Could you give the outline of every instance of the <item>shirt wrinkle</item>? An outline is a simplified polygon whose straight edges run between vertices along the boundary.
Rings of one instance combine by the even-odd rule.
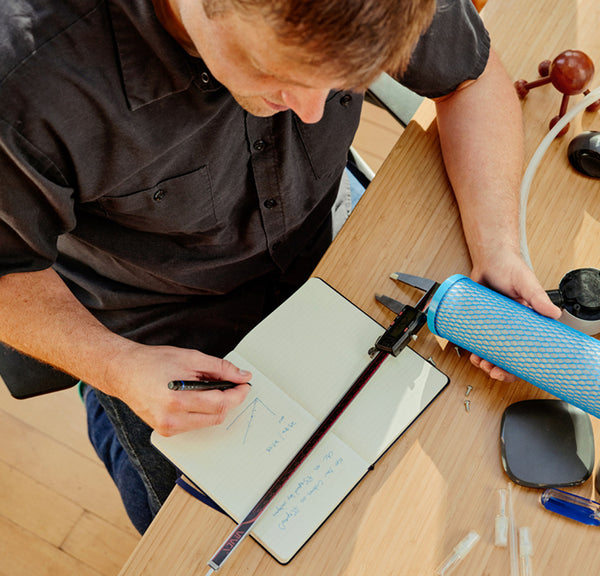
[[[0,134],[4,133],[12,133],[17,137],[15,138],[28,146],[30,154],[34,152],[36,156],[27,158],[28,163],[33,166],[33,162],[35,162],[36,173],[45,176],[51,174],[54,179],[61,180],[58,183],[66,187],[70,186],[68,180],[57,165],[22,134],[19,131],[16,127],[9,124],[0,117]],[[23,170],[27,172],[28,164],[24,159],[18,157],[10,147],[5,144],[6,140],[5,137],[0,137],[0,149],[11,158],[14,163],[22,167]]]
[[[29,2],[25,0],[3,0],[1,17],[7,22],[12,22],[14,25],[0,30],[0,85],[12,75],[24,63],[49,42],[98,9],[106,0],[101,0],[93,4],[91,8],[81,15],[76,16],[74,21],[72,14],[65,15],[57,10],[52,22],[57,25],[52,29],[43,22],[36,21],[36,14]],[[18,21],[18,26],[13,23]]]

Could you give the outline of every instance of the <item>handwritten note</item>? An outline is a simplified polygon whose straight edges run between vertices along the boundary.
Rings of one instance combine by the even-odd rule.
[[[293,482],[290,487],[290,491],[282,504],[273,507],[274,509],[271,513],[271,517],[276,519],[278,527],[282,530],[287,529],[293,519],[298,517],[301,513],[302,507],[310,503],[311,498],[320,491],[326,489],[327,483],[333,478],[335,474],[343,469],[343,457],[337,456],[333,450],[328,450],[320,461],[314,464],[308,473]]]
[[[308,539],[317,526],[324,522],[331,512],[333,504],[337,506],[352,488],[359,478],[365,474],[368,468],[368,464],[334,435],[330,434],[317,446],[309,457],[292,477],[267,509],[254,528],[254,532],[261,541],[277,541],[279,550],[292,553],[299,543]]]

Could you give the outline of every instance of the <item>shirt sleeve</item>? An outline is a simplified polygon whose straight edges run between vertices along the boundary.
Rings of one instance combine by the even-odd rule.
[[[438,0],[436,13],[429,28],[421,37],[414,51],[407,69],[401,77],[397,78],[401,84],[423,96],[433,98],[444,96],[456,89],[464,81],[475,79],[484,71],[489,56],[490,44],[489,35],[477,11],[470,0]]]
[[[57,254],[57,240],[59,235],[74,227],[75,221],[73,206],[73,190],[67,186],[65,180],[53,163],[10,126],[0,120],[0,276],[16,272],[38,271],[49,267],[55,262]]]

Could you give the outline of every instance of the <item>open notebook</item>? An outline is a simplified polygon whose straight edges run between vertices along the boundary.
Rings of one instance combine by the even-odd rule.
[[[312,278],[246,336],[227,358],[235,364],[252,372],[252,388],[243,404],[231,410],[221,425],[165,438],[154,432],[151,441],[180,469],[227,512],[238,523],[256,503],[369,362],[368,350],[383,331],[380,325],[320,279]],[[448,378],[408,347],[397,357],[388,357],[370,381],[270,504],[252,530],[252,535],[280,562],[287,563],[335,509],[375,462],[406,429],[448,383]]]

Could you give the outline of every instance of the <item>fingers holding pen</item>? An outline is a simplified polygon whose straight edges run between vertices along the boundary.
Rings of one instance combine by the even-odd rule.
[[[186,381],[179,391],[174,391],[172,402],[176,403],[176,409],[180,415],[178,419],[178,432],[204,427],[213,426],[222,423],[228,411],[244,401],[250,389],[249,380],[253,377],[251,373],[238,367],[225,359],[209,356],[204,356],[202,370],[197,371],[195,376],[196,380]]]
[[[197,428],[217,425],[222,422],[227,411],[243,402],[251,387],[246,384],[253,376],[227,360],[207,355],[196,350],[165,346],[150,346],[134,344],[120,355],[118,377],[111,380],[118,383],[110,392],[128,404],[136,414],[161,435],[169,436]],[[233,385],[229,390],[210,390],[176,391],[169,388],[169,381],[185,381],[209,380],[218,382],[227,381]]]
[[[249,384],[243,383],[224,390],[215,389],[209,390],[167,390],[167,395],[162,413],[162,417],[156,420],[154,428],[158,433],[164,436],[170,436],[195,429],[218,425],[222,423],[228,411],[243,402],[251,388]]]

